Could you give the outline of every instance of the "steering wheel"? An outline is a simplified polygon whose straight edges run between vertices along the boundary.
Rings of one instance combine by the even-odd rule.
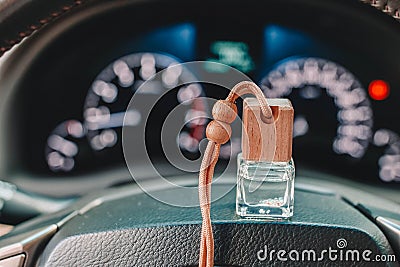
[[[269,221],[240,219],[234,214],[236,174],[227,170],[213,186],[213,194],[223,196],[213,202],[211,215],[215,239],[215,263],[220,266],[278,266],[285,262],[294,265],[342,266],[349,264],[353,266],[399,266],[397,261],[373,261],[375,255],[394,255],[400,259],[400,204],[382,196],[387,191],[357,182],[314,171],[304,174],[297,178],[295,196],[295,215],[291,220]],[[110,171],[100,177],[105,182],[95,190],[71,201],[57,211],[38,216],[20,224],[0,239],[0,266],[195,266],[198,261],[201,225],[201,215],[197,207],[177,207],[157,200],[153,195],[162,195],[164,199],[183,199],[196,204],[197,195],[159,184],[158,180],[147,177],[145,183],[146,192],[136,183],[109,188],[107,182],[117,173]],[[5,0],[0,5],[0,53],[6,59],[0,70],[1,89],[3,96],[0,100],[2,130],[10,124],[9,110],[23,95],[17,93],[36,65],[52,61],[52,56],[59,56],[62,49],[86,49],[87,39],[94,38],[101,42],[98,34],[103,29],[115,41],[123,29],[112,29],[112,25],[126,24],[126,14],[131,14],[136,27],[149,28],[158,23],[149,18],[158,18],[166,23],[180,19],[209,19],[222,24],[234,19],[249,20],[252,16],[261,18],[271,5],[279,14],[294,13],[300,5],[306,13],[301,15],[306,17],[318,12],[339,12],[345,17],[395,28],[399,32],[400,2],[396,0],[378,1],[329,0],[325,1],[310,0],[260,1],[204,1],[200,2],[140,0],[120,1],[71,0],[53,1]],[[38,180],[31,182],[31,188],[49,185],[50,190],[59,191],[70,186],[74,192],[82,193],[98,181],[93,178],[70,185],[71,181],[51,180]],[[13,153],[13,143],[9,136],[1,136],[0,169],[9,170],[18,169],[19,157]],[[169,181],[189,188],[197,185],[197,175],[170,175]],[[95,58],[100,51],[94,46],[89,57]],[[372,262],[353,260],[364,255]],[[167,14],[163,13],[167,8],[179,12]],[[99,70],[87,70],[91,75]],[[25,190],[30,190],[25,179]],[[226,22],[218,20],[223,15]],[[12,48],[12,53],[5,53]]]

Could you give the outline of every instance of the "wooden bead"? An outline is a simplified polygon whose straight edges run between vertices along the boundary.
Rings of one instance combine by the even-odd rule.
[[[233,122],[235,120],[237,113],[237,108],[236,104],[226,100],[218,100],[214,105],[212,111],[212,115],[215,120],[221,121],[229,124]]]
[[[207,138],[211,141],[213,141],[218,144],[224,144],[230,139],[232,130],[231,129],[230,125],[224,122],[213,120],[208,125],[206,129],[206,134]]]

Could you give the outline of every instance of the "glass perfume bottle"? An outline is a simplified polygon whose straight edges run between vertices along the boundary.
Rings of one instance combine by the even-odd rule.
[[[246,98],[244,102],[243,117],[242,153],[238,155],[237,164],[237,181],[236,214],[244,218],[286,219],[293,216],[294,198],[294,188],[295,168],[292,156],[292,135],[294,110],[289,100],[285,99],[266,99],[273,112],[275,121],[273,124],[264,124],[260,116],[260,108],[258,102],[251,98]]]
[[[293,159],[287,162],[268,162],[252,161],[243,159],[242,154],[238,154],[237,190],[236,209],[237,214],[242,217],[267,218],[289,218],[293,215],[294,195],[294,185],[295,169]]]

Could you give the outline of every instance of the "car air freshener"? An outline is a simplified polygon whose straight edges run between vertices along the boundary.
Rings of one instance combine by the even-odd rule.
[[[288,218],[293,215],[294,193],[294,185],[295,169],[292,157],[292,136],[294,111],[289,99],[267,99],[267,102],[271,108],[274,118],[274,124],[268,124],[262,121],[260,103],[254,98],[245,98],[243,107],[242,153],[238,155],[237,189],[236,210],[237,215],[246,218]]]
[[[293,117],[293,108],[288,100],[280,99],[267,100],[259,87],[252,82],[244,81],[234,86],[226,99],[217,101],[213,108],[212,113],[214,120],[209,123],[206,130],[206,136],[209,141],[204,153],[199,173],[199,199],[202,218],[201,241],[200,245],[199,262],[199,267],[212,267],[214,262],[214,244],[212,227],[210,215],[211,184],[221,145],[227,142],[231,135],[231,124],[235,119],[237,114],[236,99],[244,95],[251,94],[257,98],[245,100],[243,121],[244,125],[243,156],[239,156],[239,169],[237,207],[237,211],[240,216],[247,217],[279,217],[286,218],[291,216],[293,212],[293,189],[294,167],[291,160]]]

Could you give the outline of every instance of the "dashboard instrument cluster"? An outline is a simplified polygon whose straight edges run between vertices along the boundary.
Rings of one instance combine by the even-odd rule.
[[[243,22],[212,10],[206,21],[199,10],[173,16],[175,11],[167,5],[154,13],[155,17],[165,12],[172,16],[156,22],[130,9],[112,11],[82,25],[75,31],[68,32],[52,42],[31,64],[29,74],[21,82],[20,94],[25,94],[29,100],[17,105],[23,111],[15,113],[14,127],[19,144],[23,144],[19,154],[25,163],[25,172],[60,179],[125,166],[122,148],[122,126],[135,127],[147,123],[146,141],[153,161],[164,156],[160,144],[160,133],[167,113],[183,102],[187,103],[181,116],[175,118],[184,126],[173,140],[187,159],[199,159],[210,107],[205,98],[219,99],[226,96],[227,90],[211,84],[193,83],[175,86],[197,75],[182,67],[176,68],[181,63],[191,61],[217,62],[228,65],[242,72],[259,85],[267,97],[288,97],[295,107],[294,134],[294,155],[299,169],[312,169],[370,183],[389,183],[397,186],[400,182],[400,127],[399,120],[400,60],[394,53],[400,46],[400,38],[392,39],[393,31],[398,34],[400,27],[392,27],[395,22],[385,18],[368,21],[356,17],[356,8],[343,14],[322,6],[289,10],[283,15],[283,7],[276,3],[277,13],[262,11]],[[156,106],[158,115],[144,122],[140,107],[127,110],[129,101],[143,83],[151,81],[153,75],[163,70],[162,82],[155,83],[148,92],[140,91],[144,98],[152,99],[162,96]],[[221,159],[226,160],[240,152],[240,131],[221,150]],[[203,63],[205,72],[217,77],[223,77],[224,70]],[[62,52],[56,46],[61,43],[71,44],[70,49]],[[74,41],[82,37],[79,47]]]

